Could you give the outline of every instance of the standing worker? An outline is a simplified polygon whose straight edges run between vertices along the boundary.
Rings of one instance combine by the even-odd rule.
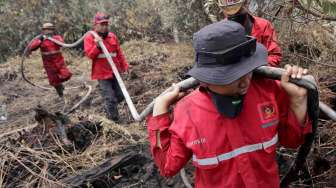
[[[98,80],[99,85],[102,96],[105,102],[105,106],[107,114],[107,118],[117,122],[119,121],[119,113],[117,107],[118,102],[123,101],[123,95],[117,80],[114,75],[111,67],[106,57],[98,43],[99,41],[103,41],[103,42],[111,56],[119,72],[124,72],[128,71],[128,64],[124,56],[121,48],[117,38],[115,34],[109,31],[109,16],[104,13],[98,12],[94,18],[94,30],[100,37],[96,39],[92,34],[87,35],[84,40],[84,48],[86,56],[92,60],[92,71],[91,78],[94,80]]]
[[[188,74],[201,82],[201,87],[179,101],[175,107],[173,116],[169,116],[169,107],[181,95],[177,86],[170,92],[156,98],[152,116],[148,117],[148,131],[152,155],[163,176],[175,176],[191,158],[196,169],[195,188],[201,188],[246,187],[250,188],[269,187],[275,188],[280,186],[278,166],[276,160],[276,146],[278,142],[285,147],[296,148],[303,144],[305,135],[311,132],[311,124],[307,115],[307,90],[289,82],[289,77],[299,79],[308,71],[299,67],[286,65],[286,72],[282,75],[281,82],[263,78],[253,75],[253,70],[262,65],[267,65],[267,52],[265,47],[256,41],[254,37],[246,36],[245,29],[238,23],[228,20],[224,20],[204,27],[194,35],[193,44],[196,54],[196,63]]]
[[[51,23],[44,23],[42,27],[42,33],[40,37],[33,40],[29,47],[28,46],[29,53],[40,48],[41,53],[44,67],[48,76],[49,84],[55,88],[59,97],[63,98],[64,92],[64,87],[62,83],[70,79],[72,74],[69,70],[64,62],[64,58],[61,51],[61,47],[53,42],[44,37],[50,37],[61,42],[64,42],[63,37],[59,35],[55,35],[55,26]]]
[[[259,17],[253,16],[250,14],[248,9],[246,5],[246,0],[218,0],[218,5],[222,10],[224,14],[224,18],[237,22],[244,26],[247,35],[251,35],[255,37],[259,43],[263,44],[267,48],[268,54],[268,62],[270,66],[278,67],[280,64],[282,55],[281,50],[278,44],[275,31],[271,23],[267,20]]]

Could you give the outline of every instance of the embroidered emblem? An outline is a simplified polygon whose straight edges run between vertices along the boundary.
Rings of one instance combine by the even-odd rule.
[[[274,106],[272,105],[264,105],[262,111],[263,109],[263,115],[264,119],[268,119],[272,117],[274,115],[275,111]]]
[[[268,103],[263,103],[258,105],[260,117],[263,123],[268,122],[272,120],[278,119],[277,118],[277,109],[275,103],[271,102],[266,102]]]

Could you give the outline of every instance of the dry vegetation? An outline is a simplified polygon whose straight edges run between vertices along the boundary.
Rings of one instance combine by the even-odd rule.
[[[29,187],[36,186],[42,187],[61,184],[68,177],[78,175],[89,169],[97,166],[109,159],[131,151],[141,154],[141,159],[134,164],[130,164],[111,171],[107,177],[91,182],[92,186],[106,185],[120,187],[124,187],[128,185],[153,187],[162,186],[171,186],[178,187],[182,186],[179,177],[167,180],[160,177],[154,167],[148,151],[147,134],[143,123],[132,123],[132,119],[125,104],[119,105],[124,123],[116,124],[104,118],[103,104],[95,82],[90,80],[89,76],[90,64],[87,59],[73,54],[67,51],[65,55],[69,66],[74,73],[74,79],[67,83],[67,88],[86,82],[96,88],[88,100],[74,113],[69,116],[71,122],[66,125],[67,132],[77,131],[81,133],[75,136],[68,134],[69,139],[74,143],[73,148],[67,148],[52,134],[56,126],[49,126],[50,132],[44,130],[48,125],[38,124],[34,118],[34,109],[39,104],[51,112],[55,112],[61,108],[57,103],[57,98],[55,93],[38,89],[30,86],[21,80],[19,75],[19,57],[12,58],[5,64],[1,66],[2,92],[1,102],[8,104],[9,122],[1,124],[1,150],[4,155],[1,160],[2,184],[6,186],[14,186],[25,185]],[[172,83],[183,79],[184,73],[193,63],[193,52],[190,44],[166,44],[141,41],[130,41],[122,45],[131,67],[130,74],[123,76],[129,91],[139,111],[143,109],[151,100]],[[335,123],[321,119],[317,140],[312,154],[309,158],[309,165],[316,187],[332,186],[336,184],[333,179],[336,166],[335,149]],[[34,53],[26,63],[26,74],[32,81],[41,85],[47,85],[38,53]],[[281,149],[282,156],[281,169],[287,169],[296,152]],[[66,95],[70,105],[84,95],[85,89],[67,90]],[[323,65],[308,63],[303,60],[295,63],[316,68],[313,72],[318,78],[323,79],[322,71],[334,71],[323,69]],[[324,90],[332,94],[326,83]],[[301,182],[296,182],[295,187],[302,186]],[[23,132],[21,128],[34,128]],[[330,100],[332,95],[328,95],[324,100]],[[148,181],[143,182],[143,175]],[[18,167],[22,172],[18,175]],[[80,127],[85,126],[84,132]],[[150,176],[146,173],[149,168]],[[20,177],[19,181],[14,177]]]
[[[102,182],[119,187],[130,185],[135,183],[153,187],[168,185],[181,186],[181,182],[177,180],[165,180],[159,177],[157,172],[150,174],[151,181],[147,182],[141,182],[141,173],[146,174],[141,164],[145,167],[153,164],[148,153],[146,130],[143,123],[133,123],[125,104],[120,104],[121,115],[124,123],[116,124],[104,118],[103,104],[95,82],[90,80],[89,74],[90,66],[88,59],[76,56],[66,51],[65,55],[68,64],[74,73],[74,78],[66,86],[71,87],[86,82],[96,88],[88,100],[74,113],[69,116],[70,121],[66,126],[69,139],[74,143],[73,148],[66,148],[54,134],[56,127],[47,123],[39,124],[34,118],[34,109],[39,104],[50,112],[55,112],[60,110],[56,94],[50,91],[44,91],[30,86],[19,78],[19,58],[12,58],[1,67],[1,79],[6,81],[2,84],[2,95],[1,103],[6,103],[8,107],[9,121],[1,124],[1,162],[1,182],[4,187],[21,186],[31,187],[35,186],[42,187],[54,185],[61,186],[63,178],[77,175],[84,171],[101,164],[112,156],[117,156],[128,151],[135,151],[142,154],[142,161],[138,161],[130,167],[139,169],[128,169],[130,172],[121,168],[110,173],[111,180],[102,179],[91,183],[96,186]],[[127,87],[139,111],[143,109],[152,99],[173,82],[181,80],[180,68],[192,65],[192,50],[189,44],[167,44],[151,43],[144,41],[130,41],[123,45],[124,50],[131,68],[129,75],[124,75]],[[38,53],[34,53],[26,63],[26,74],[30,80],[41,85],[47,85]],[[67,90],[66,97],[69,101],[69,106],[86,92],[82,89]],[[75,131],[80,133],[74,136],[70,133]],[[26,127],[27,131],[21,129]],[[84,125],[85,129],[81,129]]]
[[[20,74],[20,57],[13,54],[4,64],[0,64],[0,104],[7,104],[8,121],[0,124],[0,187],[67,187],[70,179],[106,162],[113,161],[130,153],[135,156],[109,171],[106,175],[94,180],[90,179],[83,187],[183,187],[180,177],[165,179],[159,176],[148,151],[147,135],[144,123],[134,123],[125,102],[119,106],[123,123],[116,124],[104,118],[103,104],[96,82],[90,80],[91,65],[88,59],[73,51],[65,50],[65,60],[74,74],[73,79],[67,83],[66,87],[73,87],[86,83],[93,86],[94,90],[86,102],[70,115],[65,127],[69,138],[74,143],[71,147],[63,145],[56,134],[57,128],[52,121],[36,122],[34,109],[39,105],[52,113],[59,111],[61,106],[55,92],[42,90],[32,87],[22,80]],[[0,50],[1,54],[20,51],[36,32],[44,14],[49,19],[54,19],[61,30],[71,40],[90,28],[90,19],[96,10],[105,10],[111,12],[114,17],[112,30],[124,40],[128,39],[123,45],[124,52],[130,65],[130,73],[123,76],[128,90],[138,110],[141,111],[156,96],[173,82],[177,82],[184,78],[186,70],[192,65],[194,58],[190,42],[177,44],[171,42],[175,28],[183,39],[191,38],[191,33],[206,23],[205,15],[197,13],[202,12],[197,1],[173,0],[171,4],[164,4],[165,0],[157,4],[152,1],[137,1],[138,4],[115,0],[110,4],[106,1],[92,1],[79,5],[79,1],[65,1],[63,7],[76,7],[73,12],[63,8],[55,9],[48,16],[47,9],[54,6],[46,1],[22,1],[21,5],[0,2],[1,7],[0,12],[6,12],[16,23],[20,18],[27,17],[20,26],[4,22],[4,30],[0,30],[0,34],[6,33],[6,37],[0,39],[1,45]],[[284,3],[279,14],[277,14],[282,1],[274,5],[257,12],[273,22],[278,32],[278,36],[283,52],[283,63],[297,64],[309,68],[319,84],[321,99],[335,109],[336,74],[336,30],[334,24],[308,15]],[[335,177],[336,173],[336,134],[335,123],[326,119],[322,114],[319,124],[318,133],[314,147],[308,161],[309,170],[312,176],[315,187],[336,187]],[[39,53],[35,52],[26,62],[26,76],[34,82],[44,86],[48,84],[43,70]],[[279,152],[280,169],[285,170],[295,156],[295,151],[289,151],[281,148]],[[65,91],[69,107],[81,98],[86,91],[83,87]],[[292,187],[303,187],[302,182],[295,182]],[[192,172],[188,170],[189,178],[192,179]],[[33,11],[44,12],[38,15]],[[23,11],[5,11],[14,9]],[[16,43],[7,48],[9,43]],[[79,26],[75,23],[86,23]],[[0,17],[1,22],[6,18]]]

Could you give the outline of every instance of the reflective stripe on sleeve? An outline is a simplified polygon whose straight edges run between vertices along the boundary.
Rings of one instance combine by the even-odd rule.
[[[40,53],[44,56],[54,55],[60,53],[62,52],[59,50],[55,51],[42,52]]]
[[[98,55],[97,58],[106,58],[105,54],[103,53],[102,53]],[[111,58],[112,57],[116,57],[117,54],[115,52],[111,52],[113,53],[110,53]]]

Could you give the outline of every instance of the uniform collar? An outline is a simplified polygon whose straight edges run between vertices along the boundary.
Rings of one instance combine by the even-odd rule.
[[[226,97],[222,95],[217,94],[211,91],[207,88],[203,86],[200,86],[199,90],[205,97],[206,95],[207,104],[209,104],[209,109],[211,109],[211,111],[215,111],[220,114],[228,118],[234,118],[238,116],[242,109],[244,101],[245,95],[238,98],[229,97],[229,96]],[[236,102],[240,101],[239,102],[239,103]]]

